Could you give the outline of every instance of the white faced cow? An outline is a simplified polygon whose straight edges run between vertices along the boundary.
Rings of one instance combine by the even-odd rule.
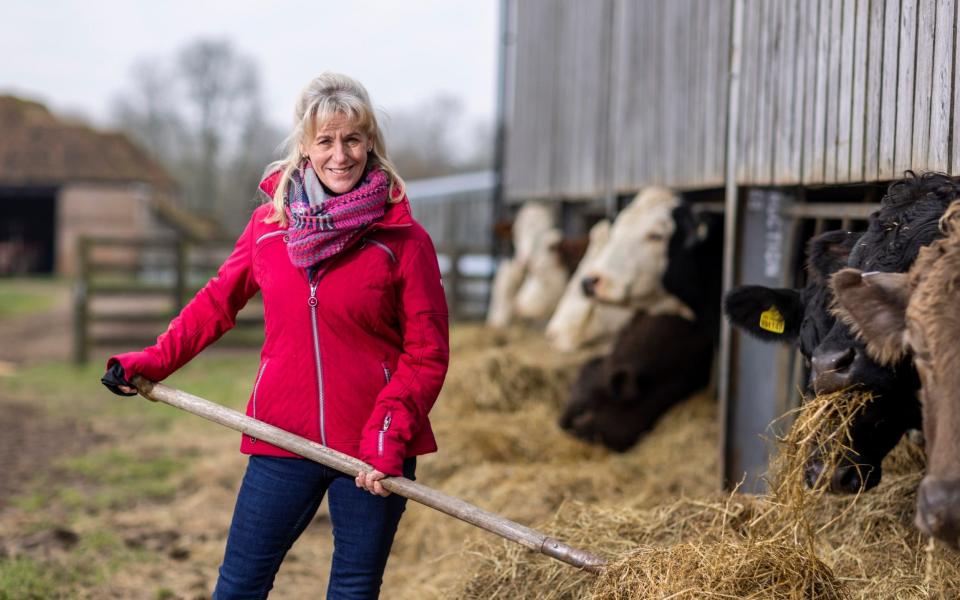
[[[533,320],[547,319],[556,306],[567,282],[568,272],[556,251],[563,235],[556,226],[553,212],[545,203],[529,202],[520,209],[512,227],[512,233],[515,255],[501,264],[494,279],[487,321],[488,326],[499,328],[508,326],[515,316]]]
[[[609,240],[611,227],[610,222],[602,219],[591,228],[586,253],[570,280],[557,307],[546,328],[546,337],[553,347],[562,352],[572,352],[589,343],[613,337],[615,333],[628,323],[633,313],[632,309],[614,305],[597,303],[586,295],[581,281],[587,274]]]
[[[633,311],[643,310],[651,314],[678,314],[693,320],[693,312],[664,288],[662,281],[668,262],[668,243],[676,227],[673,211],[680,203],[679,197],[666,188],[654,186],[643,189],[629,205],[619,213],[611,228],[609,241],[591,263],[582,280],[583,291],[598,302],[628,308]]]

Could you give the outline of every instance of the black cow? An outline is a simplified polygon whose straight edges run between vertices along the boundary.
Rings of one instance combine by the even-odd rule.
[[[916,258],[920,247],[931,243],[938,235],[937,222],[949,204],[960,193],[960,183],[944,174],[928,173],[918,176],[909,171],[906,178],[891,184],[879,210],[870,216],[867,231],[861,234],[838,231],[825,233],[811,240],[808,249],[808,284],[801,290],[746,286],[732,290],[724,300],[724,309],[732,323],[762,340],[795,343],[812,365],[808,392],[829,393],[856,386],[873,393],[874,399],[851,423],[851,448],[831,476],[828,486],[831,491],[853,493],[874,487],[881,480],[881,460],[896,444],[906,430],[920,426],[920,410],[916,395],[919,385],[918,374],[907,359],[891,367],[882,367],[868,357],[864,346],[843,323],[837,321],[830,312],[832,297],[828,284],[829,276],[846,265],[868,271],[904,272]],[[760,327],[761,314],[775,306],[783,320],[784,331],[779,333]],[[807,468],[807,481],[810,485],[820,477],[823,467],[818,457],[812,456]]]
[[[616,451],[626,451],[646,432],[667,409],[708,384],[713,352],[713,336],[695,323],[675,315],[650,315],[639,312],[618,335],[611,355],[592,359],[583,366],[573,386],[570,400],[560,420],[561,427],[575,436],[590,442],[599,442]]]
[[[723,232],[722,218],[717,215],[695,214],[684,204],[673,210],[675,228],[668,245],[668,265],[662,279],[665,289],[683,301],[694,313],[696,320],[692,321],[676,315],[650,315],[639,312],[618,335],[610,355],[593,359],[583,366],[573,386],[570,400],[560,420],[561,427],[582,439],[603,444],[617,451],[626,451],[647,431],[666,410],[709,383],[719,321]]]

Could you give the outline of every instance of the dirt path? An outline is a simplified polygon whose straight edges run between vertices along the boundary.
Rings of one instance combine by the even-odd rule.
[[[53,461],[58,457],[72,454],[101,440],[101,436],[86,427],[71,420],[49,416],[41,409],[25,402],[12,400],[0,397],[0,474],[0,512],[6,507],[13,496],[25,490],[27,485],[32,478],[47,471]]]
[[[71,353],[72,318],[70,310],[70,288],[67,284],[54,286],[49,284],[42,287],[43,293],[52,295],[54,303],[50,309],[26,314],[11,318],[0,319],[0,361],[17,364],[47,360],[68,360]]]

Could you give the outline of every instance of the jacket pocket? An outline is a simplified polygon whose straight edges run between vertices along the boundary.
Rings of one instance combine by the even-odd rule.
[[[254,386],[252,396],[252,418],[257,419],[257,407],[259,387],[271,359],[268,358],[263,361]],[[258,440],[251,436],[250,438],[251,442],[255,442]]]

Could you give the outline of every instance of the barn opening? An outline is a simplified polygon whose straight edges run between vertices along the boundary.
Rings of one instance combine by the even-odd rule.
[[[56,188],[48,187],[0,187],[0,271],[0,276],[31,274],[53,274],[55,262]]]

